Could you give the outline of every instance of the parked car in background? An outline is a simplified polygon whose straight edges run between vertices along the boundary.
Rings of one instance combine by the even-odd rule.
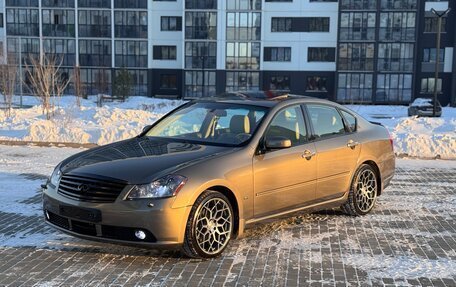
[[[379,124],[370,122],[345,107],[332,102],[313,98],[284,95],[269,99],[249,98],[245,95],[237,98],[196,100],[183,105],[148,127],[137,137],[88,150],[72,156],[58,164],[43,190],[43,208],[46,222],[56,228],[68,233],[85,239],[134,244],[152,247],[178,247],[189,257],[210,258],[221,254],[231,239],[242,235],[245,227],[267,219],[299,211],[314,211],[320,209],[339,207],[348,215],[357,216],[365,215],[373,209],[377,198],[389,184],[394,174],[395,160],[392,140],[386,128]]]
[[[417,98],[409,105],[408,112],[408,116],[430,117],[434,116],[433,115],[433,112],[434,100],[430,98]],[[442,107],[439,101],[437,101],[436,112],[435,116],[439,118],[442,114]]]

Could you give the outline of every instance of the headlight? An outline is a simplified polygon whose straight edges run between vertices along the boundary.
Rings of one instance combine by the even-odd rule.
[[[153,182],[149,184],[141,185],[135,185],[130,191],[126,199],[154,198],[159,198],[170,197],[175,196],[184,185],[187,181],[186,177],[178,175],[168,175]]]
[[[62,174],[58,165],[54,170],[50,178],[50,183],[56,187],[57,187],[60,181]]]

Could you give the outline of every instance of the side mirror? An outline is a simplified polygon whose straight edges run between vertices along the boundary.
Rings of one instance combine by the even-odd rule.
[[[290,148],[292,145],[291,140],[285,137],[277,136],[272,137],[266,138],[265,143],[265,148],[269,150],[279,149],[283,149]]]
[[[153,125],[148,125],[144,127],[142,131],[142,134],[146,133],[151,127]]]

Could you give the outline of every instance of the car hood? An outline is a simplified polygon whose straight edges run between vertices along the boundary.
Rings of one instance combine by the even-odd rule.
[[[63,174],[94,176],[122,180],[132,184],[137,184],[148,183],[159,177],[176,171],[187,166],[204,160],[222,155],[234,150],[232,147],[226,147],[196,144],[192,143],[174,141],[170,139],[143,137],[127,140],[92,149],[75,155],[67,159],[62,162],[60,168]]]

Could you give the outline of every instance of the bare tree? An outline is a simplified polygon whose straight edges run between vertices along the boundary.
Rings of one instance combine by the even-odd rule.
[[[12,106],[12,102],[15,91],[17,79],[17,75],[18,67],[15,61],[10,61],[10,63],[4,63],[0,65],[0,92],[3,96],[4,102],[6,106],[5,114],[8,118],[11,116]]]
[[[41,60],[31,56],[29,57],[25,64],[26,68],[27,81],[29,82],[30,88],[36,97],[38,97],[41,102],[43,111],[46,115],[47,119],[51,119],[54,113],[55,100],[60,98],[71,81],[67,73],[61,73],[60,68],[62,64],[62,59],[59,60],[55,55],[42,55]]]
[[[87,97],[86,90],[82,83],[80,71],[80,67],[79,66],[75,66],[74,69],[74,75],[73,80],[74,90],[76,98],[76,103],[79,108],[81,105],[81,98],[82,98],[86,99]]]

